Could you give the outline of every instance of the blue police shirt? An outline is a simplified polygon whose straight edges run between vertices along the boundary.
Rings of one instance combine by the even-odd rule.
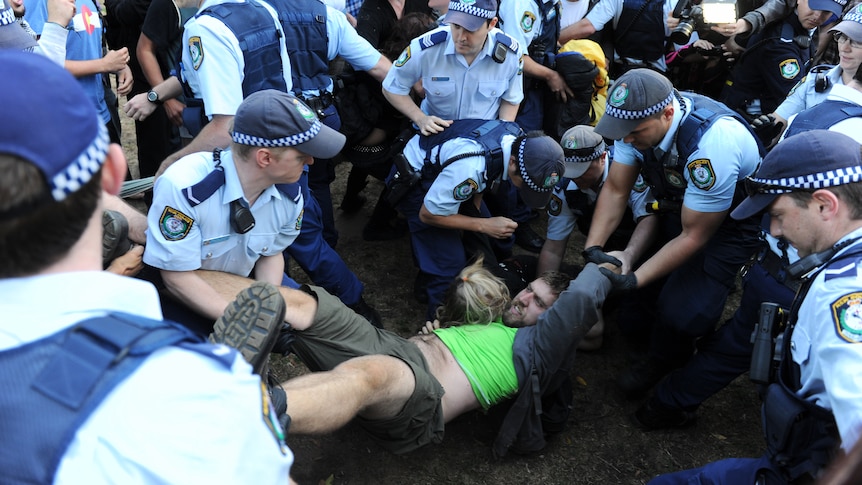
[[[754,172],[761,161],[756,141],[747,128],[733,118],[723,117],[714,122],[712,126],[702,135],[697,148],[689,157],[683,173],[686,185],[683,203],[687,208],[700,212],[720,212],[731,208],[737,183]],[[614,162],[629,165],[640,165],[643,159],[642,154],[630,144],[618,140],[615,144]],[[671,127],[656,149],[661,152],[657,156],[670,150],[683,117],[679,102],[674,98],[673,103],[675,109]],[[692,102],[683,95],[683,99],[686,104],[686,117],[691,111]]]
[[[250,209],[255,219],[255,226],[246,234],[238,234],[230,223],[230,203],[244,196],[231,153],[226,151],[220,154],[225,174],[225,184],[199,205],[193,206],[182,191],[202,180],[215,169],[212,154],[204,152],[188,155],[175,163],[155,182],[153,203],[148,213],[147,243],[143,262],[160,269],[174,271],[213,270],[248,276],[261,256],[278,255],[293,242],[300,232],[302,218],[303,202],[301,192],[294,201],[290,199],[273,185],[263,191]]]
[[[412,40],[393,65],[383,82],[383,88],[395,94],[408,95],[414,84],[421,79],[425,92],[425,98],[421,104],[421,110],[427,114],[445,119],[497,119],[501,100],[518,105],[523,99],[522,63],[518,53],[507,49],[506,60],[502,64],[494,61],[492,57],[496,41],[495,36],[503,33],[498,29],[490,29],[483,49],[469,66],[462,55],[456,53],[449,26],[443,26]]]

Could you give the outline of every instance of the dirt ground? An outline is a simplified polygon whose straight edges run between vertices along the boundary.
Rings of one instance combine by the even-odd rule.
[[[658,474],[689,468],[727,457],[758,456],[763,449],[758,398],[746,375],[706,402],[698,412],[699,419],[694,427],[677,431],[644,432],[632,425],[629,417],[641,402],[625,400],[616,388],[613,380],[627,365],[625,348],[612,319],[608,319],[602,349],[579,355],[571,375],[575,384],[574,408],[565,431],[553,438],[543,452],[528,456],[510,456],[499,463],[492,458],[490,448],[495,432],[481,412],[468,414],[447,425],[444,442],[400,457],[382,450],[355,424],[328,436],[289,436],[288,442],[296,457],[292,477],[301,484],[534,484],[642,484]],[[340,238],[336,249],[366,285],[364,298],[380,312],[386,328],[407,337],[416,331],[423,320],[424,306],[415,301],[411,292],[416,269],[412,267],[408,235],[389,242],[365,242],[360,233],[382,185],[373,179],[363,193],[368,201],[360,212],[349,216],[338,209],[350,164],[338,165],[338,178],[332,187]],[[308,372],[296,359],[273,356],[270,362],[281,379]],[[136,174],[134,131],[125,118],[124,148]],[[582,238],[572,238],[566,260],[579,265]],[[544,231],[545,214],[531,224],[541,235]],[[739,294],[732,295],[726,314],[733,310]],[[303,281],[301,269],[292,268],[293,276]]]

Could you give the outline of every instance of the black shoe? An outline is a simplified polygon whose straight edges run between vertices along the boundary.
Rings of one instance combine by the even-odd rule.
[[[652,397],[644,403],[631,417],[634,423],[640,427],[648,431],[663,429],[680,429],[688,427],[694,424],[697,418],[695,413],[676,409],[671,409],[656,402]]]
[[[515,244],[528,251],[536,253],[539,253],[544,243],[544,239],[533,230],[528,223],[521,223],[514,232],[515,238]]]
[[[107,268],[113,260],[129,251],[131,247],[131,242],[128,237],[129,227],[127,219],[120,212],[109,210],[105,210],[102,215],[103,233],[102,248],[103,264],[103,268]]]
[[[617,380],[618,386],[627,399],[635,399],[641,397],[663,378],[670,370],[667,366],[653,359],[647,359],[633,364],[620,374]]]
[[[372,307],[362,298],[358,302],[352,305],[347,306],[364,318],[377,328],[383,328],[382,320],[378,312]]]
[[[359,212],[366,202],[367,198],[359,194],[349,195],[346,194],[342,200],[339,208],[346,214],[353,214]]]
[[[259,375],[268,362],[269,355],[277,339],[285,314],[285,302],[277,288],[269,283],[255,282],[249,287],[240,292],[234,301],[230,303],[224,313],[214,324],[213,332],[208,339],[213,343],[221,343],[238,350],[252,366],[255,373]]]

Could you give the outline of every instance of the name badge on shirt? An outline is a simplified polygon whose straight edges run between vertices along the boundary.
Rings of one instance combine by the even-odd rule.
[[[204,240],[202,243],[204,246],[218,243],[223,242],[229,239],[229,235],[223,235],[221,236],[220,236]]]

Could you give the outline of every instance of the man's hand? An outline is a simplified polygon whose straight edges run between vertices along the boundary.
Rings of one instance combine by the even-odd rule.
[[[182,114],[185,107],[183,103],[176,99],[169,99],[164,102],[164,106],[168,119],[176,126],[183,126],[183,121]]]
[[[615,258],[622,263],[619,267],[610,263],[614,268],[618,268],[621,274],[629,273],[632,269],[632,264],[633,260],[632,256],[628,253],[624,251],[613,251],[604,254],[610,258]]]
[[[441,132],[446,128],[452,124],[453,120],[444,120],[435,116],[425,115],[415,122],[423,136],[427,136]]]
[[[69,24],[76,11],[75,2],[74,0],[47,0],[47,22],[55,23],[65,27]]]
[[[499,217],[483,218],[481,220],[482,224],[481,228],[481,232],[497,239],[504,239],[512,236],[518,225],[515,221],[505,217],[497,216]]]
[[[146,93],[140,93],[127,101],[124,107],[124,113],[135,121],[143,121],[156,110],[157,105],[148,100]]]
[[[109,50],[103,58],[104,67],[102,72],[108,72],[117,73],[127,66],[130,59],[128,48],[124,47],[118,50]]]
[[[127,65],[117,73],[117,94],[121,96],[126,96],[131,92],[133,85],[133,76],[131,70]]]
[[[622,274],[618,274],[619,269],[613,270],[607,268],[609,267],[602,265],[598,270],[611,281],[614,291],[629,291],[637,288],[637,279],[634,273]]]
[[[600,246],[592,246],[587,248],[582,252],[585,262],[589,263],[591,262],[596,264],[609,263],[618,267],[622,266],[622,262],[618,259],[604,252]]]
[[[424,325],[420,329],[417,334],[431,334],[434,330],[442,328],[440,322],[436,318],[434,321],[426,321]]]
[[[134,245],[124,254],[114,259],[110,264],[106,271],[123,276],[127,276],[131,277],[137,275],[144,267],[142,260],[144,251],[144,245]]]
[[[562,76],[557,71],[551,70],[551,73],[546,81],[549,88],[561,102],[565,103],[569,97],[573,97],[573,93],[566,83]]]

